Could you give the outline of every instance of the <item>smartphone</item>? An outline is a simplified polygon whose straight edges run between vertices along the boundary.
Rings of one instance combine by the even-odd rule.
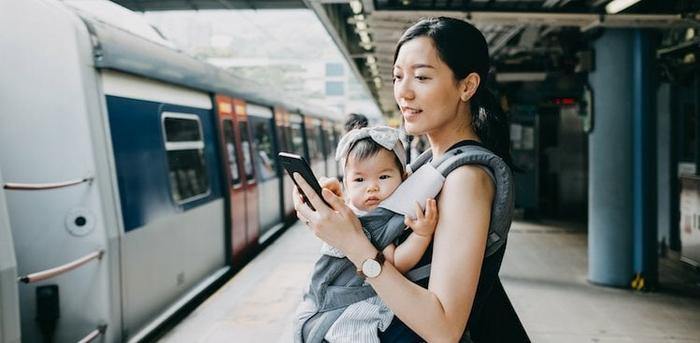
[[[293,177],[293,173],[299,173],[312,188],[326,205],[331,206],[326,202],[321,194],[321,187],[318,181],[306,160],[302,157],[298,155],[284,152],[280,152],[278,155],[281,164],[288,173],[297,187],[303,198],[304,202],[308,204],[314,211],[315,209],[308,200],[307,196],[303,192]]]

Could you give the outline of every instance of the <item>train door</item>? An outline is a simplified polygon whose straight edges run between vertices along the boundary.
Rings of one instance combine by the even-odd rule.
[[[326,176],[330,177],[334,177],[338,175],[337,168],[337,164],[335,158],[336,145],[333,139],[333,123],[325,119],[323,123],[322,138],[324,148],[324,152],[326,163]]]
[[[294,113],[289,113],[282,109],[278,110],[279,118],[277,119],[279,135],[281,139],[280,150],[301,155],[308,159],[304,151],[303,141],[302,120],[301,115]],[[290,177],[285,174],[282,178],[283,188],[284,191],[282,195],[284,199],[284,218],[288,221],[296,218],[292,197],[293,183]]]
[[[259,243],[264,242],[283,226],[280,205],[281,198],[280,185],[280,178],[278,174],[277,157],[278,150],[272,109],[266,107],[248,104],[247,108],[249,125],[251,129],[254,152],[254,160],[258,183],[258,215],[260,232]]]
[[[294,217],[294,212],[293,201],[291,193],[292,188],[291,181],[284,170],[278,165],[278,174],[280,178],[281,208],[281,216],[286,220]],[[279,151],[291,152],[292,150],[289,146],[290,137],[288,138],[290,130],[289,127],[289,113],[283,108],[275,108],[275,120],[277,132]]]
[[[258,207],[257,181],[253,156],[254,156],[254,148],[252,142],[246,107],[246,102],[234,98],[233,102],[238,126],[238,130],[240,141],[244,182],[243,183],[245,191],[246,223],[246,240],[248,246],[256,245],[259,236]]]
[[[274,115],[276,134],[278,145],[278,151],[288,151],[287,142],[288,115],[285,109],[280,107],[276,107]],[[280,180],[279,191],[281,195],[281,204],[280,202],[281,215],[285,220],[293,213],[293,206],[291,194],[287,192],[287,185],[289,181],[285,171],[277,164],[278,168],[278,173]]]
[[[317,177],[326,176],[325,158],[323,154],[321,136],[321,124],[319,119],[309,117],[305,117],[305,131],[308,154],[307,158],[312,170]]]
[[[229,225],[232,254],[235,264],[236,259],[240,257],[245,249],[247,241],[246,234],[246,223],[245,190],[243,186],[243,178],[240,163],[240,145],[236,128],[233,106],[230,98],[222,96],[217,96],[216,100],[221,142],[222,161],[225,169],[227,190],[228,216],[227,224]]]
[[[337,149],[337,146],[344,129],[340,124],[333,125],[332,132],[333,133],[332,137],[333,155],[335,155],[335,149]],[[344,166],[340,166],[340,161],[335,161],[336,170],[337,172],[335,176],[342,180]]]
[[[0,342],[20,342],[21,336],[19,297],[17,277],[17,264],[9,218],[9,214],[7,210],[5,196],[3,188],[0,188],[0,310],[0,329]],[[2,177],[0,174],[0,184],[4,184]]]
[[[289,113],[287,117],[288,118],[287,137],[287,148],[293,153],[298,154],[304,157],[308,160],[309,158],[304,143],[303,122],[303,118],[300,114],[294,113]]]

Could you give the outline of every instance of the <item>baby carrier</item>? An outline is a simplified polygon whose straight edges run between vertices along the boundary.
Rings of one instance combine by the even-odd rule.
[[[416,171],[400,185],[393,194],[368,214],[360,216],[359,220],[374,246],[381,250],[396,240],[405,230],[404,215],[414,215],[416,200],[424,207],[426,198],[435,198],[440,191],[447,175],[453,170],[463,165],[471,164],[481,166],[493,180],[496,187],[492,208],[492,213],[486,246],[485,257],[489,256],[499,249],[506,241],[513,208],[513,188],[511,170],[502,159],[487,149],[477,145],[469,145],[453,149],[437,160],[427,163],[432,157],[430,150],[422,154],[409,168]],[[367,299],[376,295],[372,287],[364,284],[365,280],[356,274],[356,268],[349,259],[322,255],[316,263],[309,288],[303,298],[296,324],[295,342],[314,343],[322,342],[326,333],[334,322],[350,304]],[[413,269],[405,275],[414,282],[430,277],[430,264]]]

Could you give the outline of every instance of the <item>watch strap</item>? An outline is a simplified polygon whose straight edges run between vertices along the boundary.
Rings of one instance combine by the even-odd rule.
[[[369,260],[371,259],[375,261],[382,267],[386,259],[382,252],[378,251],[376,256],[373,258],[369,258],[364,261],[356,271],[357,275],[361,277],[366,279],[367,277],[362,270],[362,265],[364,265],[365,261]]]

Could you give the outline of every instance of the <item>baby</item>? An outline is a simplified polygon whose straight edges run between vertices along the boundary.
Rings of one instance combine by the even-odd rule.
[[[342,137],[338,145],[336,157],[344,168],[344,185],[346,204],[359,216],[371,211],[392,194],[406,177],[405,168],[406,153],[399,137],[399,130],[384,126],[352,130]],[[351,304],[334,323],[326,334],[324,339],[330,342],[379,342],[378,330],[383,331],[388,327],[394,315],[378,297],[374,296],[366,300]],[[391,244],[382,251],[388,263],[392,263],[402,274],[410,271],[418,262],[428,247],[437,223],[438,215],[435,199],[428,199],[425,212],[416,203],[416,218],[405,217],[405,223],[412,231],[400,245]],[[345,257],[340,251],[324,243],[321,253],[335,257]]]

